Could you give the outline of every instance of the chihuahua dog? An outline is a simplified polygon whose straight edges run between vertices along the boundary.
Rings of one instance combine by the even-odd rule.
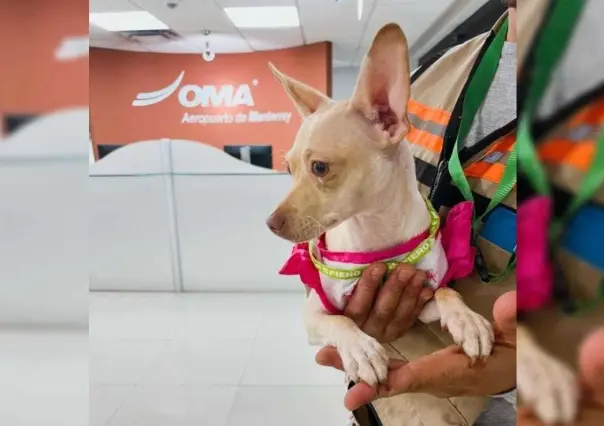
[[[400,260],[434,235],[429,251],[417,264],[418,269],[427,270],[432,286],[436,288],[433,300],[428,302],[419,317],[422,322],[440,321],[472,361],[490,356],[494,339],[491,323],[467,307],[458,293],[441,285],[447,274],[448,266],[442,243],[442,235],[433,233],[434,212],[419,192],[413,156],[403,139],[411,128],[406,114],[410,91],[407,39],[398,24],[388,24],[379,31],[363,61],[352,99],[344,101],[333,101],[318,91],[281,73],[271,63],[271,69],[295,104],[303,120],[292,148],[285,156],[288,169],[293,178],[293,188],[268,219],[266,224],[274,234],[297,244],[297,248],[305,252],[301,256],[331,267],[345,267],[353,263],[357,269],[377,261]],[[340,314],[359,277],[341,279],[314,269],[320,282],[312,287],[305,306],[305,325],[311,345],[333,345],[338,351],[348,378],[374,386],[386,380],[389,358],[382,345],[364,332],[350,319]],[[317,244],[305,248],[304,242],[317,240]],[[306,285],[309,278],[300,274]]]

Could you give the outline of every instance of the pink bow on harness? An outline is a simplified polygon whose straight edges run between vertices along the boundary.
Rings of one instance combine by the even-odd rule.
[[[316,281],[320,282],[320,278],[319,273],[312,262],[309,252],[309,242],[304,242],[295,244],[289,258],[279,272],[282,275],[299,275],[303,283],[310,286]]]
[[[529,311],[538,309],[544,306],[552,297],[553,285],[553,273],[548,254],[548,229],[551,217],[551,200],[544,196],[536,196],[522,203],[517,210],[517,266],[516,270],[517,282],[517,302],[519,311]]]
[[[460,279],[468,276],[473,272],[476,250],[471,244],[473,209],[473,202],[469,201],[465,201],[457,204],[450,210],[446,218],[446,223],[442,232],[442,239],[441,239],[448,263],[448,270],[440,286],[446,286],[451,280]]]
[[[339,314],[340,310],[332,304],[325,293],[321,284],[321,279],[319,271],[315,267],[309,253],[309,242],[305,242],[295,244],[289,258],[279,272],[282,275],[299,275],[301,281],[309,288],[314,290],[319,297],[323,305],[330,314]]]
[[[474,264],[475,249],[471,245],[473,202],[462,202],[453,207],[448,214],[445,225],[441,230],[441,239],[449,265],[448,270],[439,286],[446,286],[451,279],[459,279],[471,274]],[[323,291],[320,273],[315,267],[309,254],[309,244],[305,242],[295,244],[289,258],[279,272],[282,275],[299,275],[302,282],[308,287],[316,291],[324,305],[332,313],[339,313],[338,309],[333,306]],[[412,251],[428,237],[427,231],[409,240],[390,249],[378,252],[354,253],[329,252],[324,247],[324,243],[321,238],[318,246],[322,258],[330,259],[339,262],[355,264],[368,264],[394,258]]]

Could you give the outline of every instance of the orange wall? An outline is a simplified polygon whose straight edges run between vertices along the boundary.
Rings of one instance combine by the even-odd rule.
[[[41,114],[68,107],[82,107],[88,105],[88,56],[66,61],[55,60],[54,53],[65,37],[84,36],[88,35],[88,3],[81,0],[28,0],[26,1],[0,1],[0,50],[2,57],[0,64],[0,117],[4,114]]]
[[[145,140],[164,138],[193,140],[216,146],[256,144],[273,146],[273,164],[276,169],[283,170],[282,154],[290,148],[300,123],[300,119],[292,103],[266,65],[270,60],[282,71],[330,95],[331,88],[331,47],[328,42],[277,51],[217,55],[213,62],[205,62],[200,55],[177,54],[139,53],[104,49],[90,49],[90,103],[92,136],[94,144],[124,144]],[[214,85],[218,87],[230,83],[236,88],[243,83],[249,86],[253,105],[223,106],[204,106],[184,107],[179,101],[179,90],[187,85]],[[184,70],[184,77],[175,92],[164,100],[153,105],[139,106],[132,105],[138,93],[156,91],[172,84]],[[251,116],[250,111],[286,113],[292,114],[289,123],[281,121],[265,122],[236,122]],[[193,116],[201,115],[224,116],[232,117],[233,122],[204,124],[182,122],[186,115],[191,122]],[[189,100],[193,99],[193,93],[189,93]]]

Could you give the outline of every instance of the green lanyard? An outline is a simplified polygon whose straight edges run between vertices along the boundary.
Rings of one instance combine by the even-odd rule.
[[[546,171],[537,154],[531,130],[531,124],[540,101],[544,94],[555,67],[565,50],[585,2],[576,0],[559,0],[551,12],[551,16],[543,27],[543,32],[535,47],[534,68],[527,97],[525,110],[521,117],[517,139],[520,166],[534,190],[541,195],[552,198],[552,192]],[[553,219],[549,231],[550,248],[559,247],[565,227],[583,205],[588,202],[604,183],[604,131],[601,130],[596,143],[595,154],[582,182],[562,216]],[[588,308],[596,304],[604,298],[604,285],[601,285],[597,298],[593,302],[582,305],[577,304],[577,308]]]
[[[467,201],[474,201],[473,194],[459,158],[459,145],[465,141],[475,117],[488,92],[497,71],[508,28],[507,18],[496,35],[476,69],[473,77],[469,83],[463,102],[462,115],[458,133],[448,165],[448,169],[453,183]],[[478,217],[474,217],[472,229],[474,242],[476,241],[477,233],[485,216],[504,200],[514,187],[517,179],[516,152],[515,145],[508,158],[504,172],[495,193],[484,212]],[[498,275],[481,273],[481,280],[488,282],[496,282],[504,278],[515,266],[515,254],[511,259],[503,273]],[[482,266],[482,257],[478,249],[477,265]]]

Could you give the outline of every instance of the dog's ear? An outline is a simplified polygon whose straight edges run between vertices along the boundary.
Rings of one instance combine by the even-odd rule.
[[[388,24],[379,30],[363,60],[354,93],[351,99],[351,106],[358,110],[383,132],[388,144],[398,144],[408,132],[410,127],[407,115],[407,108],[410,92],[410,78],[407,41],[403,32],[397,24]]]
[[[332,101],[330,98],[324,95],[317,90],[286,75],[282,73],[269,61],[269,67],[276,78],[282,85],[286,92],[294,102],[299,113],[304,117],[311,115],[323,105]]]

